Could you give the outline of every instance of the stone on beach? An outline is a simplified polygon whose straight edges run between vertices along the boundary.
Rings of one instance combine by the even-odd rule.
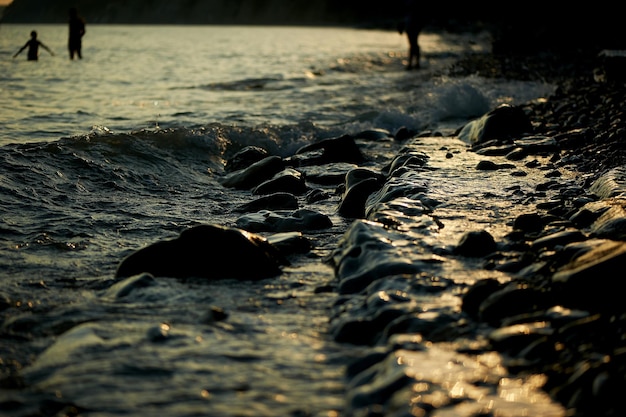
[[[332,222],[328,216],[310,209],[299,209],[294,211],[275,211],[263,210],[241,216],[236,221],[236,225],[241,229],[253,232],[277,232],[300,231],[327,229],[333,226]]]
[[[299,254],[308,253],[312,246],[312,242],[299,231],[294,231],[290,232],[284,232],[276,233],[267,237],[268,242],[273,245],[276,249],[280,251],[283,256],[287,256],[293,254]]]
[[[602,243],[599,233],[606,231],[605,238],[622,239],[623,199],[615,198],[599,202],[561,176],[556,164],[561,154],[560,142],[547,135],[523,136],[532,132],[525,123],[523,129],[504,123],[496,136],[474,149],[496,168],[514,168],[528,155],[537,155],[537,159],[526,163],[525,167],[550,180],[537,184],[533,193],[540,199],[550,193],[558,195],[545,201],[527,200],[535,203],[536,211],[513,219],[511,232],[498,244],[488,232],[466,233],[452,251],[439,251],[447,256],[426,261],[433,248],[422,245],[408,257],[402,239],[420,241],[408,231],[435,235],[447,226],[435,223],[431,213],[439,204],[425,204],[433,185],[422,179],[428,169],[428,158],[412,157],[405,149],[382,172],[386,173],[381,188],[370,193],[365,203],[365,218],[354,221],[328,260],[334,268],[341,297],[331,321],[334,340],[348,343],[375,346],[376,352],[350,379],[350,411],[364,410],[376,403],[385,415],[403,402],[395,401],[408,383],[400,372],[394,373],[395,363],[384,364],[382,351],[387,347],[390,358],[395,352],[392,340],[413,334],[421,338],[408,349],[413,355],[438,341],[460,340],[465,331],[477,330],[465,318],[470,317],[481,326],[490,326],[487,348],[511,355],[503,360],[512,372],[545,372],[548,377],[547,392],[565,403],[583,405],[584,401],[594,401],[598,394],[587,394],[590,385],[600,378],[593,370],[580,377],[575,371],[581,350],[574,352],[582,341],[593,340],[584,334],[586,327],[597,339],[602,332],[618,334],[623,319],[615,323],[594,317],[593,312],[617,311],[619,297],[617,272],[624,266],[622,244]],[[410,302],[416,299],[416,282],[438,273],[454,257],[483,257],[486,270],[498,271],[497,259],[502,259],[502,271],[509,269],[509,282],[493,279],[477,280],[462,299],[464,316],[439,310],[426,313]],[[536,410],[539,415],[565,415],[565,411],[557,406],[551,407],[545,393],[544,405]],[[613,171],[597,189],[617,186],[623,175]],[[424,217],[431,218],[431,226],[425,225],[423,229],[415,226]],[[565,347],[563,352],[555,349],[555,339]],[[601,189],[605,195],[620,196],[617,192]],[[519,150],[517,157],[509,158],[511,149]],[[513,163],[495,162],[497,157],[507,159]],[[548,159],[551,163],[543,167],[539,161]],[[608,251],[603,258],[598,244]],[[568,369],[560,368],[560,363],[568,363]],[[564,383],[560,373],[568,374]],[[437,277],[444,287],[444,277]]]
[[[477,231],[469,231],[462,236],[455,250],[455,253],[463,256],[472,257],[481,257],[489,254],[497,250],[497,245],[492,235],[488,232],[484,230]]]
[[[348,172],[345,177],[345,191],[338,209],[338,213],[344,217],[355,218],[363,218],[365,215],[365,204],[368,197],[382,186],[384,178],[383,175],[372,170],[363,168],[357,168]]]
[[[296,154],[292,156],[292,160],[298,161],[302,165],[320,165],[328,163],[340,162],[355,163],[362,163],[365,159],[353,136],[349,135],[344,135],[337,138],[324,139],[314,143],[304,146],[297,150]]]
[[[344,183],[345,177],[348,172],[359,167],[357,164],[342,162],[330,163],[322,165],[312,165],[303,167],[299,167],[299,169],[304,175],[307,181],[308,182],[321,185],[333,185],[335,186]]]
[[[615,291],[624,285],[624,271],[626,264],[626,243],[608,240],[603,243],[598,244],[559,269],[552,277],[552,281],[558,284],[564,301],[568,307],[590,309],[598,311],[619,311],[623,306],[623,295],[621,291]]]
[[[247,146],[236,153],[226,161],[224,168],[226,172],[232,172],[244,169],[257,162],[270,156],[266,149],[255,146]]]
[[[226,187],[240,189],[250,189],[257,186],[270,178],[285,168],[284,160],[277,156],[269,156],[260,160],[245,168],[229,173],[220,179],[220,183]]]
[[[252,191],[254,195],[265,195],[274,193],[285,192],[297,195],[305,194],[308,189],[305,179],[302,173],[292,168],[287,168],[276,174],[271,178],[257,185]]]
[[[418,254],[404,254],[391,242],[383,224],[364,220],[356,220],[350,227],[343,237],[337,248],[326,261],[334,266],[339,283],[338,288],[339,293],[344,294],[358,293],[375,281],[389,276],[401,274],[414,274],[436,269],[436,265],[443,260],[436,256],[429,254],[422,255]]]
[[[297,198],[293,194],[285,192],[276,192],[261,197],[247,203],[241,205],[233,210],[237,212],[254,212],[262,210],[283,209],[281,210],[292,209],[297,209],[299,206]]]
[[[533,128],[528,117],[521,108],[515,106],[503,105],[491,111],[480,118],[467,123],[459,132],[458,137],[469,144],[473,145],[493,139],[504,139],[518,137],[525,133],[533,132]]]
[[[280,265],[285,262],[276,249],[261,236],[238,229],[214,225],[201,225],[185,230],[175,239],[159,241],[136,251],[122,260],[115,274],[116,278],[122,278],[144,273],[148,273],[156,277],[171,277],[175,278],[198,277],[213,279],[229,278],[247,280],[255,280],[275,276],[281,273]]]

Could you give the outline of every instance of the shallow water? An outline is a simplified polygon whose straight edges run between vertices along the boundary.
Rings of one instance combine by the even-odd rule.
[[[341,415],[345,399],[344,368],[363,348],[334,343],[328,332],[328,317],[337,294],[318,291],[334,279],[333,270],[322,261],[351,222],[336,215],[338,194],[312,207],[332,216],[333,230],[310,234],[315,248],[276,278],[252,283],[228,281],[209,282],[155,278],[127,296],[116,295],[114,272],[122,257],[157,240],[174,237],[188,227],[205,222],[232,226],[238,215],[232,208],[251,199],[250,193],[224,188],[218,182],[225,158],[247,145],[259,145],[276,155],[287,156],[311,141],[374,128],[394,131],[403,125],[414,130],[437,129],[448,132],[501,103],[519,103],[549,94],[553,86],[476,78],[450,79],[444,68],[462,53],[487,51],[488,39],[483,35],[424,34],[421,38],[424,70],[404,71],[405,39],[393,32],[330,28],[246,27],[88,26],[83,61],[69,61],[65,55],[65,26],[38,25],[40,39],[57,53],[52,58],[43,51],[38,63],[9,58],[26,40],[31,26],[0,25],[0,253],[2,309],[2,375],[12,373],[27,387],[1,391],[3,405],[14,404],[14,415],[27,415],[40,407],[71,404],[92,410],[89,415],[145,415],[147,410],[164,415]],[[476,191],[474,181],[458,182],[462,175],[441,170],[442,177],[433,176],[432,198],[451,199],[457,204],[439,213],[450,224],[442,244],[450,244],[469,223],[484,225],[497,235],[513,213],[492,211],[493,216],[452,223],[460,207],[471,212],[478,195],[493,193],[506,200],[505,184]],[[402,144],[372,146],[371,156],[381,165],[395,155]],[[451,297],[424,301],[449,308],[459,301]],[[429,148],[438,164],[445,161],[437,151],[445,144]],[[452,139],[448,146],[461,153],[465,145]],[[453,274],[461,281],[477,278],[462,276],[460,266]],[[469,159],[460,172],[472,166]]]

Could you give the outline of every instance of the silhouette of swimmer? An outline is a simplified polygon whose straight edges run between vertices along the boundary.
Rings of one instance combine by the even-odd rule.
[[[38,60],[39,52],[39,48],[40,46],[54,56],[54,53],[45,45],[37,39],[37,32],[33,30],[30,35],[31,37],[19,51],[14,54],[13,58],[16,58],[24,49],[28,48],[27,57],[28,61],[34,61]]]
[[[73,60],[75,56],[82,60],[82,38],[86,32],[84,19],[80,17],[76,8],[71,8],[69,11],[69,35],[68,46],[70,59]]]
[[[420,13],[417,0],[408,0],[406,3],[406,7],[407,11],[405,19],[398,26],[398,32],[401,34],[406,32],[409,44],[409,49],[407,70],[420,68],[420,48],[418,42],[418,38],[420,33],[426,24],[425,12]],[[415,60],[415,65],[412,64]]]

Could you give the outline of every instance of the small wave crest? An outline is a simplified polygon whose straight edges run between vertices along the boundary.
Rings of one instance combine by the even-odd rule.
[[[489,111],[491,104],[489,99],[482,91],[467,80],[461,79],[446,79],[433,91],[432,95],[433,101],[432,105],[433,111],[433,118],[438,121],[442,121],[458,119],[466,119],[479,116]]]
[[[308,72],[302,75],[293,77],[282,76],[255,78],[247,78],[231,81],[226,81],[216,82],[185,88],[190,89],[197,89],[211,91],[227,91],[244,92],[267,91],[275,91],[295,89],[304,85],[313,77],[312,73]]]
[[[174,187],[195,182],[207,181],[207,175],[218,174],[223,171],[224,161],[239,150],[247,146],[260,146],[275,155],[288,156],[307,143],[336,134],[332,130],[320,128],[309,122],[278,126],[269,124],[252,127],[229,126],[217,123],[191,128],[175,128],[133,131],[128,133],[114,133],[102,126],[95,126],[89,134],[62,138],[56,141],[8,145],[0,148],[0,160],[5,168],[0,184],[4,193],[24,197],[29,195],[41,198],[58,198],[66,192],[70,194],[81,193],[86,194],[94,190],[108,189],[121,191],[144,192],[146,187],[159,188],[158,184],[167,183]]]

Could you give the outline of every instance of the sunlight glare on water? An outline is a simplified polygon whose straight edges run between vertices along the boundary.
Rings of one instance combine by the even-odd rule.
[[[5,134],[1,141],[28,141],[87,133],[95,126],[103,126],[118,132],[144,128],[199,125],[213,122],[242,124],[275,123],[293,123],[306,119],[335,122],[355,111],[352,98],[356,95],[371,99],[371,106],[379,106],[384,96],[388,106],[406,97],[395,97],[395,85],[406,77],[400,57],[406,55],[406,39],[394,31],[364,30],[340,28],[204,26],[156,26],[88,25],[81,61],[69,61],[66,55],[66,27],[62,25],[36,25],[41,38],[57,55],[53,57],[42,54],[38,62],[25,62],[22,58],[0,60],[0,72],[4,78],[0,122],[4,124]],[[426,69],[431,65],[429,56],[440,65],[446,57],[452,58],[460,53],[485,51],[488,47],[488,38],[478,41],[458,35],[443,37],[438,34],[423,33],[422,40]],[[0,54],[9,57],[25,40],[32,25],[1,25]],[[360,74],[367,70],[371,75]]]

